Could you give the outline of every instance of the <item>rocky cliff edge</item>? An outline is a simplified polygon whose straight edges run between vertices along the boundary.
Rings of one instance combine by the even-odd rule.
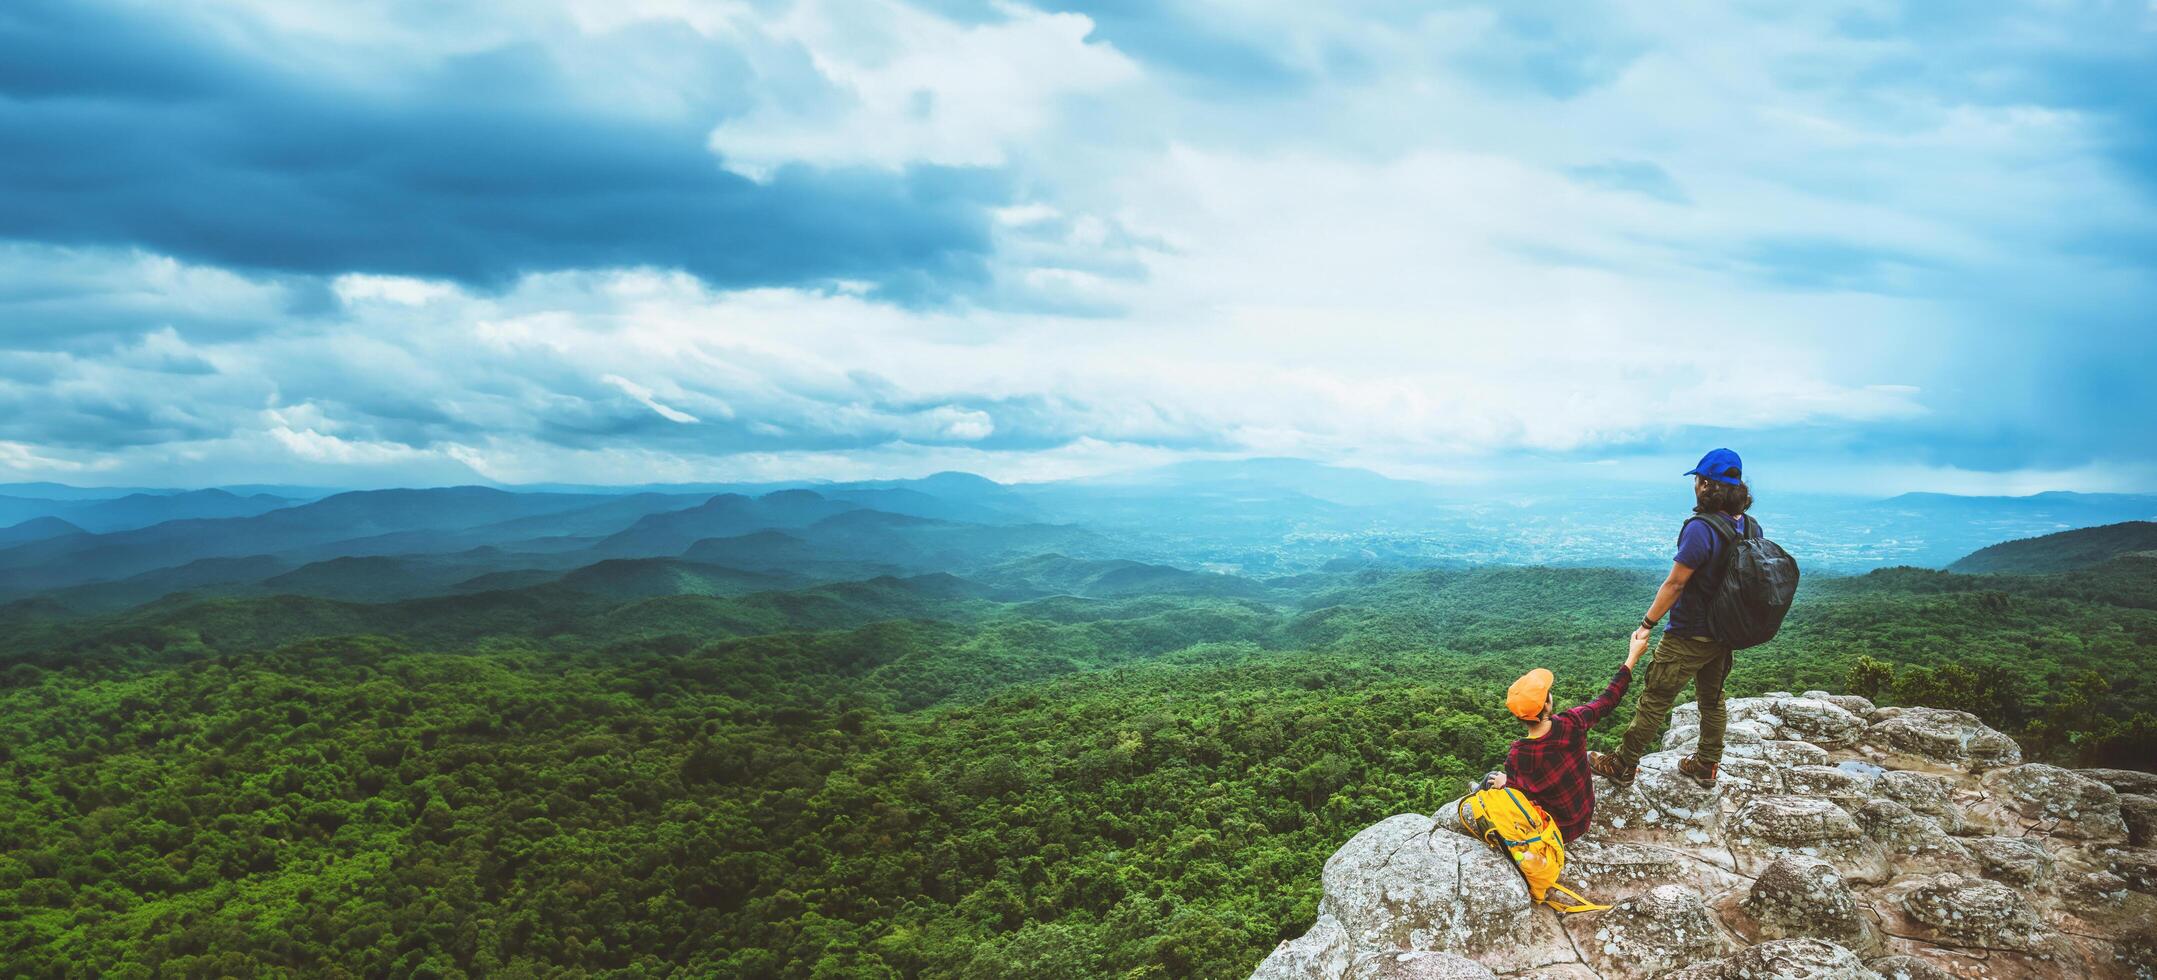
[[[1434,814],[1398,814],[1357,834],[1326,861],[1318,920],[1302,937],[1283,942],[1254,972],[1252,980],[1436,980],[1443,978],[1753,980],[1768,978],[2157,977],[2157,773],[2069,769],[2024,762],[2018,745],[1966,712],[1875,706],[1864,698],[1810,692],[1731,700],[1723,775],[1715,788],[1702,788],[1674,770],[1697,735],[1697,706],[1679,705],[1661,751],[1645,758],[1634,786],[1620,790],[1597,777],[1598,806],[1592,831],[1570,846],[1564,883],[1613,909],[1567,916],[1530,904],[1518,873],[1497,852],[1460,832],[1450,800]]]

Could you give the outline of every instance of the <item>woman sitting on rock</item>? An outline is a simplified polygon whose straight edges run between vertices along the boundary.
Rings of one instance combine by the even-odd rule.
[[[1563,841],[1577,840],[1589,827],[1595,805],[1590,756],[1602,757],[1585,749],[1585,734],[1622,700],[1631,679],[1632,668],[1647,646],[1645,636],[1632,637],[1626,659],[1602,694],[1590,702],[1555,714],[1550,690],[1555,676],[1545,668],[1534,669],[1512,684],[1507,693],[1507,709],[1527,726],[1525,736],[1511,744],[1503,772],[1491,774],[1487,781],[1490,788],[1514,787],[1543,809],[1558,826]]]

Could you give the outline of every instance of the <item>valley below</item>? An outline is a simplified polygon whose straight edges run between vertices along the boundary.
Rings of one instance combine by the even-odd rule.
[[[1395,813],[1432,812],[1497,763],[1517,729],[1500,703],[1507,682],[1532,665],[1554,670],[1561,705],[1600,690],[1661,576],[1684,501],[1633,499],[1583,508],[1450,502],[1380,477],[1268,466],[1167,475],[1116,486],[1002,485],[954,473],[917,481],[773,487],[188,491],[100,499],[14,497],[0,557],[0,957],[20,976],[1239,977],[1314,921],[1326,856]],[[1879,703],[1965,710],[2015,739],[2032,762],[2133,769],[2157,758],[2157,558],[2150,554],[2151,497],[1913,498],[1763,507],[1760,518],[1807,568],[1797,604],[1779,638],[1739,656],[1730,693],[1821,690]],[[1592,737],[1608,750],[1631,703]]]

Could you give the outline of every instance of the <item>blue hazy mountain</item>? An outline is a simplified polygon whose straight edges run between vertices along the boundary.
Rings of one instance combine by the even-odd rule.
[[[1558,488],[1535,496],[1498,499],[1296,459],[1191,462],[1112,477],[1007,486],[962,472],[905,480],[758,487],[758,493],[460,487],[346,492],[306,502],[218,489],[69,497],[65,488],[40,487],[35,506],[74,508],[103,522],[146,521],[165,507],[196,515],[103,533],[68,518],[41,514],[0,531],[0,599],[51,593],[73,603],[143,602],[169,591],[276,592],[364,601],[533,587],[611,559],[669,559],[785,581],[826,582],[951,571],[998,588],[1095,595],[1166,591],[1239,595],[1246,580],[1368,568],[1437,568],[1492,564],[1660,568],[1691,502],[1686,486]],[[2077,528],[2157,518],[2157,496],[2054,493],[2009,498],[1911,494],[1885,499],[1764,493],[1754,515],[1813,572],[1854,573],[1896,565],[1940,567],[1989,545]],[[690,580],[679,567],[615,568],[653,583]]]
[[[0,549],[0,591],[33,591],[98,580],[119,578],[206,558],[278,553],[313,544],[400,531],[450,531],[537,514],[562,512],[601,502],[596,497],[560,494],[514,494],[479,486],[430,489],[363,491],[335,495],[315,502],[240,518],[189,518],[113,533],[61,537]]]
[[[739,535],[772,528],[800,528],[847,511],[859,509],[859,505],[831,499],[806,489],[790,489],[755,497],[731,493],[714,496],[697,506],[648,515],[593,545],[594,553],[612,556],[676,556],[701,539]]]
[[[294,505],[294,499],[266,494],[244,496],[220,489],[171,492],[137,492],[115,497],[87,498],[29,497],[0,496],[0,524],[21,522],[40,517],[57,517],[86,530],[99,533],[145,527],[169,521],[193,518],[223,518],[252,516]]]
[[[2157,522],[2133,521],[2116,524],[2070,530],[2042,536],[2003,542],[1973,552],[1948,566],[1949,571],[1963,573],[2043,574],[2070,571],[2099,565],[2124,555],[2157,553]]]
[[[39,516],[0,529],[0,547],[87,533],[82,527],[60,518],[52,516]]]

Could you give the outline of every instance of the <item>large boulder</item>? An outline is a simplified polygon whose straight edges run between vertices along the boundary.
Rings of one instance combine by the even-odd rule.
[[[1829,747],[1839,747],[1852,742],[1868,728],[1864,714],[1855,712],[1829,697],[1774,695],[1726,699],[1726,745],[1765,740],[1801,740]],[[1685,731],[1679,741],[1695,740],[1700,720],[1697,702],[1687,702],[1674,708],[1670,722],[1673,735]],[[1856,698],[1870,713],[1870,703]]]
[[[1369,953],[1359,959],[1346,975],[1346,980],[1495,980],[1495,974],[1480,962],[1451,953],[1425,951],[1389,952]]]
[[[2021,764],[2022,756],[2019,747],[2010,738],[1986,725],[1969,712],[1912,707],[1902,710],[1869,726],[1863,736],[1865,742],[1887,751],[1907,754],[1929,762],[1973,772]]]
[[[2129,845],[2137,847],[2157,846],[2157,797],[2136,794],[2122,793],[2119,798],[2122,817],[2128,833]]]
[[[1842,767],[1822,765],[1797,765],[1782,771],[1780,793],[1787,795],[1810,796],[1828,799],[1847,807],[1858,805],[1873,796],[1876,777]]]
[[[1726,753],[1731,746],[1742,745],[1754,745],[1774,737],[1776,731],[1771,725],[1756,721],[1735,721],[1726,725],[1724,739]],[[1674,724],[1665,734],[1662,747],[1667,750],[1681,750],[1690,753],[1698,743],[1699,727],[1696,722],[1682,725]]]
[[[1321,914],[1314,926],[1301,937],[1281,942],[1251,976],[1251,980],[1335,980],[1345,975],[1354,960],[1345,930],[1334,916]]]
[[[1858,840],[1861,830],[1848,812],[1826,800],[1809,797],[1781,795],[1763,795],[1747,800],[1724,823],[1724,832],[1731,840],[1793,848],[1826,845],[1836,842]]]
[[[1963,944],[2026,952],[2046,952],[2050,936],[2021,893],[2001,883],[1949,872],[1921,882],[1903,896],[1902,907],[1910,918],[1933,932]]]
[[[1830,759],[1826,749],[1806,741],[1781,739],[1769,739],[1753,745],[1726,747],[1726,757],[1743,758],[1756,758],[1778,767],[1825,766]]]
[[[1779,794],[1785,792],[1785,768],[1759,758],[1726,755],[1720,765],[1719,778],[1726,794]]]
[[[2125,842],[2128,836],[2116,791],[2111,786],[2075,772],[2050,765],[2033,763],[1992,770],[1983,777],[1984,786],[2004,799],[2014,811],[2027,820],[2043,823],[2049,833],[2099,842]]]
[[[1550,919],[1535,915],[1517,869],[1488,845],[1442,830],[1443,821],[1415,813],[1394,816],[1359,833],[1329,858],[1323,870],[1320,912],[1336,919],[1353,951],[1444,951],[1469,956],[1495,968],[1514,969],[1571,957]]]
[[[2028,887],[2042,883],[2052,877],[2054,860],[2041,841],[2029,838],[1990,836],[1969,838],[1964,841],[1985,876],[2018,887]]]
[[[1738,859],[1741,871],[1754,874],[1784,854],[1797,853],[1830,860],[1859,880],[1878,880],[1885,872],[1884,852],[1865,839],[1853,815],[1828,800],[1812,797],[1764,794],[1747,800],[1721,822],[1724,839]]]
[[[1839,695],[1817,690],[1803,692],[1802,697],[1828,701],[1840,707],[1861,719],[1867,719],[1876,707],[1869,699],[1855,695]]]
[[[1867,728],[1867,723],[1861,716],[1829,700],[1804,697],[1774,701],[1772,711],[1778,722],[1780,738],[1799,739],[1827,747],[1838,747],[1850,744]]]
[[[1882,797],[1901,803],[1916,812],[1934,818],[1949,834],[1960,831],[1965,823],[1961,808],[1955,805],[1948,782],[1939,776],[1907,770],[1891,770],[1881,774],[1874,783],[1875,792]]]
[[[1790,853],[1777,859],[1758,876],[1740,907],[1754,921],[1759,937],[1770,940],[1806,937],[1830,940],[1853,949],[1880,951],[1881,937],[1849,886],[1832,864],[1817,858]]]
[[[1708,910],[1699,892],[1682,886],[1665,885],[1617,903],[1610,909],[1594,915],[1569,918],[1567,923],[1589,966],[1610,980],[1650,977],[1687,964],[1719,958],[1731,950],[1732,944]]]
[[[1903,804],[1892,799],[1876,798],[1864,802],[1855,812],[1857,823],[1867,837],[1880,843],[1888,854],[1939,863],[1966,863],[1971,856],[1967,848],[1943,829],[1935,819],[1915,812]]]
[[[1717,872],[1715,882],[1702,881],[1704,872],[1699,864],[1666,847],[1615,841],[1600,841],[1591,837],[1567,844],[1568,858],[1564,875],[1566,882],[1594,901],[1606,903],[1641,893],[1663,884],[1711,885],[1719,887],[1728,877]]]
[[[2111,786],[2118,792],[2124,794],[2132,793],[2147,796],[2157,796],[2157,773],[2132,770],[2101,768],[2075,770],[2079,774]]]
[[[2115,848],[2102,852],[2107,869],[2124,880],[2130,888],[2148,894],[2157,894],[2157,850],[2142,848]]]
[[[1802,938],[1776,940],[1749,947],[1721,960],[1698,964],[1662,975],[1661,980],[1879,980],[1880,975],[1866,966],[1853,952],[1832,942],[1817,939]]]
[[[1908,953],[1877,958],[1866,965],[1884,980],[1955,980],[1954,975],[1936,964]]]

